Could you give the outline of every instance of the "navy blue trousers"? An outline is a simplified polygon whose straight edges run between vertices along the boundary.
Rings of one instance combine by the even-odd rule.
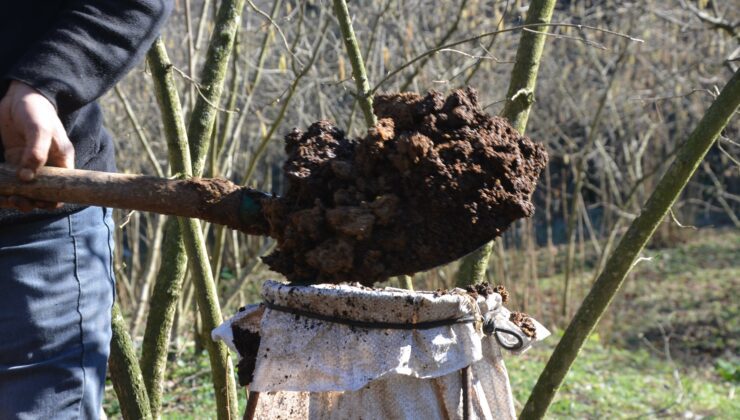
[[[91,207],[66,216],[59,216],[43,221],[0,227],[0,419],[98,419],[100,414],[111,335],[111,309],[114,297],[114,280],[112,268],[113,231],[110,210],[97,207]]]

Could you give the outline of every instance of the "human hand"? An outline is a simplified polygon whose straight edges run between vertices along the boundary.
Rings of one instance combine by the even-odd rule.
[[[18,167],[17,177],[25,183],[33,180],[38,169],[47,164],[53,166],[74,169],[74,148],[67,136],[65,129],[53,105],[46,98],[33,88],[19,81],[12,81],[7,92],[0,102],[0,136],[4,150],[5,161]],[[0,207],[17,209],[26,212],[36,208],[50,209],[60,207],[59,203],[31,200],[17,196],[0,196]]]

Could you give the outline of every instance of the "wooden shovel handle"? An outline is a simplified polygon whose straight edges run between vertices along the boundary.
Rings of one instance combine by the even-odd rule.
[[[99,206],[151,212],[190,218],[196,218],[237,229],[250,234],[266,235],[269,228],[261,212],[261,203],[272,198],[262,192],[240,187],[225,179],[198,179],[178,180],[147,176],[47,167],[41,168],[32,182],[22,182],[18,180],[15,167],[2,163],[0,167],[0,195],[15,195],[37,200]]]

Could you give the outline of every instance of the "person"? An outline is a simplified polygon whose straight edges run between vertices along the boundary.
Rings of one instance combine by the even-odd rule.
[[[17,197],[0,197],[0,419],[43,419],[99,418],[101,407],[111,335],[110,313],[114,297],[111,215],[109,209],[32,201]],[[97,100],[143,58],[172,8],[169,0],[77,0],[55,1],[26,0],[4,4],[0,22],[0,160],[16,166],[20,181],[31,181],[39,168],[45,165],[104,171],[115,171],[113,143],[103,126],[103,118]]]

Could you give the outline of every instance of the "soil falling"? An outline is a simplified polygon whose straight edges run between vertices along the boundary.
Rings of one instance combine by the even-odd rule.
[[[512,312],[510,315],[510,321],[517,325],[522,331],[525,335],[531,338],[536,338],[536,327],[532,319],[528,314],[521,312]]]
[[[438,92],[430,92],[425,96],[409,93],[376,96],[374,110],[380,121],[361,139],[348,139],[342,131],[327,120],[314,123],[305,132],[295,129],[285,137],[288,158],[284,166],[288,184],[283,197],[263,201],[263,208],[270,227],[270,235],[278,240],[278,250],[263,259],[271,268],[296,283],[319,283],[358,282],[368,286],[392,276],[425,270],[461,257],[499,235],[517,218],[532,216],[534,209],[530,200],[540,172],[548,160],[544,148],[518,133],[502,118],[489,116],[481,110],[474,89],[455,90],[446,98]]]

